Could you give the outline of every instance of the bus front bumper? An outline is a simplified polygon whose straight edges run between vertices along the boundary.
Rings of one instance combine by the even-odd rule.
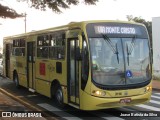
[[[133,96],[126,97],[116,98],[103,98],[92,96],[91,95],[86,93],[86,92],[83,93],[82,98],[80,102],[80,109],[85,110],[96,110],[100,109],[113,108],[118,107],[129,106],[133,105],[140,104],[147,102],[149,102],[151,94],[151,91],[150,91],[146,93],[141,95]],[[129,99],[132,101],[125,103],[119,102],[123,99]]]

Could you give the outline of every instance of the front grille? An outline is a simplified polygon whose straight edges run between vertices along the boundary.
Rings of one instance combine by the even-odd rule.
[[[96,106],[101,107],[108,108],[122,106],[127,106],[134,105],[138,103],[143,103],[149,100],[146,98],[142,99],[133,100],[129,103],[119,103],[119,101],[112,102],[104,103],[96,105]]]

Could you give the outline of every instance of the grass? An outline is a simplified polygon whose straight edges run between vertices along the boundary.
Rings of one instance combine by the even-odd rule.
[[[153,80],[155,80],[160,81],[160,77],[154,76],[153,74]]]

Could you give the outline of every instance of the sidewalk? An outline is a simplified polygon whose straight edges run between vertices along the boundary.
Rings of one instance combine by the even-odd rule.
[[[5,117],[3,116],[6,116],[6,113],[3,112],[7,112],[16,112],[23,114],[23,112],[27,114],[27,110],[28,111],[30,110],[28,109],[23,105],[19,103],[11,98],[4,94],[0,91],[0,120],[23,120],[21,119],[26,120],[47,120],[43,117],[36,117],[38,118],[34,117],[29,117],[31,118],[23,117],[18,117],[14,116],[19,114],[14,114],[10,113],[13,115],[11,115],[12,117]],[[36,112],[35,110],[34,114]],[[8,113],[7,114],[7,116],[8,116]]]
[[[26,107],[13,100],[7,96],[5,95],[1,92],[0,93],[0,111],[27,111],[27,109],[25,108]]]
[[[152,82],[152,86],[153,90],[159,90],[160,92],[160,81],[156,80],[153,80]]]

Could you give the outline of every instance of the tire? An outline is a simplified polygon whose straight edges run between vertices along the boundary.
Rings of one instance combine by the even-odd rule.
[[[14,78],[13,80],[16,87],[17,88],[19,88],[20,87],[18,77],[17,73],[16,75],[15,73]]]
[[[63,101],[63,93],[61,87],[58,87],[55,93],[55,95],[56,105],[57,105],[62,108],[66,107],[65,106],[64,102]]]

